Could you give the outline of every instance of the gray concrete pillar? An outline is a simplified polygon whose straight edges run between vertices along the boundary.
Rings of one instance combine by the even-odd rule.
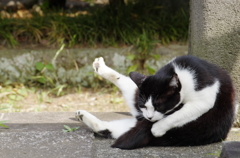
[[[194,55],[207,60],[219,66],[228,71],[231,75],[233,79],[238,92],[238,98],[240,98],[240,35],[240,0],[190,0],[190,14],[189,37],[189,54]]]
[[[240,142],[238,141],[224,141],[223,144],[222,150],[219,158],[239,158],[240,156]]]

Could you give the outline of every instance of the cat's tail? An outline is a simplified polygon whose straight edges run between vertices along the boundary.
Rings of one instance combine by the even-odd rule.
[[[139,120],[136,125],[136,126],[131,129],[127,132],[118,138],[115,142],[111,147],[116,148],[124,149],[128,150],[138,148],[140,148],[148,145],[149,143],[154,137],[151,132],[151,128],[153,124],[154,123],[147,121],[149,120],[144,119],[143,120]]]

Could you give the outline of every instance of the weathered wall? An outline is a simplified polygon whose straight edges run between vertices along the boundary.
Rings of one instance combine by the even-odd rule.
[[[229,72],[233,79],[238,92],[238,98],[240,98],[240,41],[240,0],[190,0],[190,21],[189,50],[189,54],[191,54],[207,60],[218,65]]]
[[[133,64],[131,60],[125,57],[136,52],[131,46],[126,48],[100,48],[96,49],[92,48],[80,49],[65,49],[61,52],[57,58],[56,63],[56,67],[54,71],[45,71],[44,74],[46,76],[53,79],[57,79],[60,84],[64,84],[66,83],[70,84],[75,85],[79,84],[83,86],[94,86],[94,74],[92,66],[92,63],[96,57],[100,57],[101,56],[105,58],[106,64],[112,67],[123,74],[127,75],[127,69]],[[36,71],[35,64],[38,62],[42,62],[46,64],[51,62],[57,51],[52,49],[35,49],[37,50],[19,49],[17,52],[16,49],[6,49],[4,50],[0,50],[0,83],[4,83],[8,81],[26,83],[30,79],[37,76]],[[145,63],[156,70],[158,69],[168,62],[173,57],[182,55],[187,54],[187,45],[171,45],[167,46],[163,46],[156,49],[155,53],[161,55],[160,62],[150,58]]]

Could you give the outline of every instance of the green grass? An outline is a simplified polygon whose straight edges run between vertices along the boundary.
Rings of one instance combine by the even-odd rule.
[[[84,15],[80,15],[73,17],[68,17],[65,11],[61,16],[59,12],[52,12],[48,10],[44,10],[44,16],[41,16],[34,12],[32,18],[24,19],[0,19],[0,40],[3,45],[7,45],[11,47],[16,47],[22,42],[41,43],[42,40],[47,41],[48,45],[55,46],[61,45],[63,41],[70,47],[78,45],[83,46],[96,46],[100,45],[105,46],[130,45],[136,45],[139,41],[139,37],[143,35],[147,37],[151,42],[156,40],[163,44],[167,44],[171,42],[186,42],[188,34],[189,12],[187,9],[170,10],[173,8],[164,7],[159,4],[156,4],[156,0],[143,1],[145,0],[140,0],[135,3],[128,3],[127,5],[117,9],[112,9],[107,5],[103,7],[95,7],[88,10],[88,14]]]
[[[79,127],[70,128],[69,126],[65,125],[64,126],[65,129],[62,129],[63,132],[72,132],[76,131]]]
[[[1,121],[0,119],[0,126],[6,128],[10,128],[8,126],[3,123],[7,122],[7,120],[3,120]],[[7,108],[5,108],[0,108],[0,110],[3,110]]]
[[[219,157],[221,153],[221,150],[217,150],[216,152],[207,154],[206,155],[210,156],[214,156]]]

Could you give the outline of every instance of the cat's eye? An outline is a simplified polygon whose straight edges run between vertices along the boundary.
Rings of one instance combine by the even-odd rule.
[[[155,108],[156,111],[160,111],[161,108],[157,106]]]
[[[145,108],[147,107],[143,104],[141,104],[140,103],[139,108]]]

